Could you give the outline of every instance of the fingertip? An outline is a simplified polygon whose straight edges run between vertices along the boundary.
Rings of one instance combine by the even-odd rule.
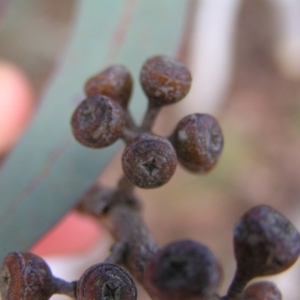
[[[34,109],[34,99],[33,90],[30,83],[20,69],[10,63],[4,61],[0,61],[0,154],[6,153],[17,141],[29,121]]]

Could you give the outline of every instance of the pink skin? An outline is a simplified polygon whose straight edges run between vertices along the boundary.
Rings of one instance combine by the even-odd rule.
[[[74,211],[71,211],[62,219],[48,232],[29,250],[34,253],[43,256],[67,254],[72,254],[81,253],[88,250],[100,240],[102,235],[102,231],[98,223],[93,219],[91,217],[82,215]]]
[[[0,157],[4,156],[14,146],[29,122],[33,114],[35,105],[33,90],[29,81],[19,68],[7,62],[0,60]],[[35,254],[44,255],[74,253],[82,252],[92,246],[101,236],[101,231],[96,223],[89,218],[80,215],[74,212],[70,212],[31,249]]]
[[[15,144],[28,123],[34,108],[33,95],[33,91],[29,83],[21,71],[14,66],[4,61],[0,61],[0,134],[0,154],[3,155]]]

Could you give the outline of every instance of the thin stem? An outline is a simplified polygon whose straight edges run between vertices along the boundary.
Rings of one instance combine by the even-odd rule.
[[[222,300],[234,300],[239,299],[244,289],[248,283],[250,279],[246,276],[244,276],[240,275],[238,271],[236,272],[231,284],[228,289],[227,294],[226,296],[222,297]]]
[[[120,195],[129,196],[133,195],[135,185],[124,175],[119,179],[118,186],[117,190]]]
[[[157,116],[161,108],[160,106],[157,106],[152,103],[154,102],[149,99],[149,103],[148,108],[143,119],[142,124],[140,128],[142,132],[146,132],[151,130],[153,126]]]
[[[100,218],[107,209],[112,205],[115,200],[114,193],[115,195],[115,191],[111,189],[102,186],[97,182],[95,182],[91,187],[84,195],[76,206],[76,208],[79,212],[83,213],[88,214],[97,218]]]
[[[59,294],[63,294],[68,296],[73,299],[74,299],[78,298],[76,297],[77,281],[69,282],[66,281],[59,278],[54,277],[53,279],[54,283],[54,293]]]
[[[85,196],[83,197],[84,201],[81,201],[81,212],[84,212],[95,217],[105,225],[116,241],[116,249],[113,248],[111,254],[106,260],[110,262],[117,262],[124,265],[131,273],[144,287],[150,293],[145,281],[144,274],[147,262],[157,250],[158,246],[149,232],[144,222],[139,213],[139,207],[135,204],[139,204],[139,200],[133,193],[133,184],[124,176],[120,179],[117,190],[111,193],[115,198],[110,207],[101,214],[93,214],[93,205],[98,208],[103,200],[100,193],[96,194],[97,198],[93,198],[92,201],[87,201],[89,197]],[[85,209],[85,205],[88,207]]]
[[[133,194],[134,186],[124,174],[119,180],[117,189],[106,188],[102,186],[96,181],[87,192],[83,196],[77,205],[76,208],[79,212],[87,214],[97,218],[101,219],[110,208],[116,204],[116,202],[124,203],[132,208],[136,210],[140,209],[141,205],[139,199]]]
[[[128,129],[130,128],[125,127],[122,131],[121,136],[120,136],[126,144],[130,143],[134,138],[138,136],[138,133],[135,131]]]
[[[128,129],[134,131],[136,131],[137,126],[136,125],[129,110],[127,108],[125,111],[125,124]]]
[[[102,220],[117,242],[118,241],[126,240],[127,245],[123,263],[137,280],[145,287],[144,271],[148,261],[157,250],[158,246],[149,232],[138,212],[125,205],[114,205],[108,213],[109,221],[111,221],[107,224],[105,219]]]
[[[173,131],[169,136],[166,137],[166,138],[174,147],[175,137],[174,135],[175,135]]]
[[[125,125],[121,135],[121,137],[124,141],[127,144],[139,134],[139,129],[135,123],[130,113],[126,108],[125,113]]]
[[[119,264],[123,261],[125,250],[127,245],[125,240],[121,240],[117,242],[112,246],[111,252],[104,262],[107,263]]]

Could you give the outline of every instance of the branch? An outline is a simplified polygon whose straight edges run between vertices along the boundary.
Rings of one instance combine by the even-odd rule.
[[[92,187],[84,196],[77,207],[79,211],[90,215],[100,220],[112,235],[116,242],[113,247],[111,255],[107,259],[108,261],[123,264],[141,284],[150,293],[146,285],[144,278],[145,267],[148,261],[157,250],[158,248],[157,244],[151,235],[140,215],[140,201],[133,193],[133,187],[126,177],[122,177],[116,190],[107,189],[97,184]]]

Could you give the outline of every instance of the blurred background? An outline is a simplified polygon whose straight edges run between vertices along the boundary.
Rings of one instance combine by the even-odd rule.
[[[211,248],[224,267],[224,280],[221,291],[225,293],[235,269],[232,240],[232,228],[242,214],[252,206],[263,203],[271,205],[292,220],[300,231],[300,43],[300,0],[194,0],[197,8],[191,16],[193,23],[186,41],[189,45],[178,55],[189,66],[193,75],[193,84],[191,92],[185,100],[169,108],[164,109],[158,119],[154,131],[162,135],[168,135],[180,119],[187,114],[195,112],[210,113],[217,117],[223,130],[225,141],[224,152],[215,168],[205,176],[188,173],[179,166],[173,178],[167,185],[155,190],[137,190],[144,203],[144,215],[149,228],[160,245],[176,239],[191,238],[202,242]],[[75,5],[72,0],[56,1],[36,0],[20,1],[20,5],[15,14],[26,14],[22,24],[10,22],[1,22],[8,1],[2,0],[0,5],[0,60],[12,63],[20,69],[31,85],[35,101],[39,99],[60,60],[72,30]],[[33,247],[34,252],[44,256],[51,265],[56,276],[72,280],[77,279],[87,267],[105,257],[112,242],[108,234],[91,219],[71,212]],[[299,298],[300,261],[294,267],[283,274],[270,278],[278,285],[286,299],[295,300]],[[117,156],[101,176],[100,181],[108,185],[114,184],[121,173],[120,156]]]

